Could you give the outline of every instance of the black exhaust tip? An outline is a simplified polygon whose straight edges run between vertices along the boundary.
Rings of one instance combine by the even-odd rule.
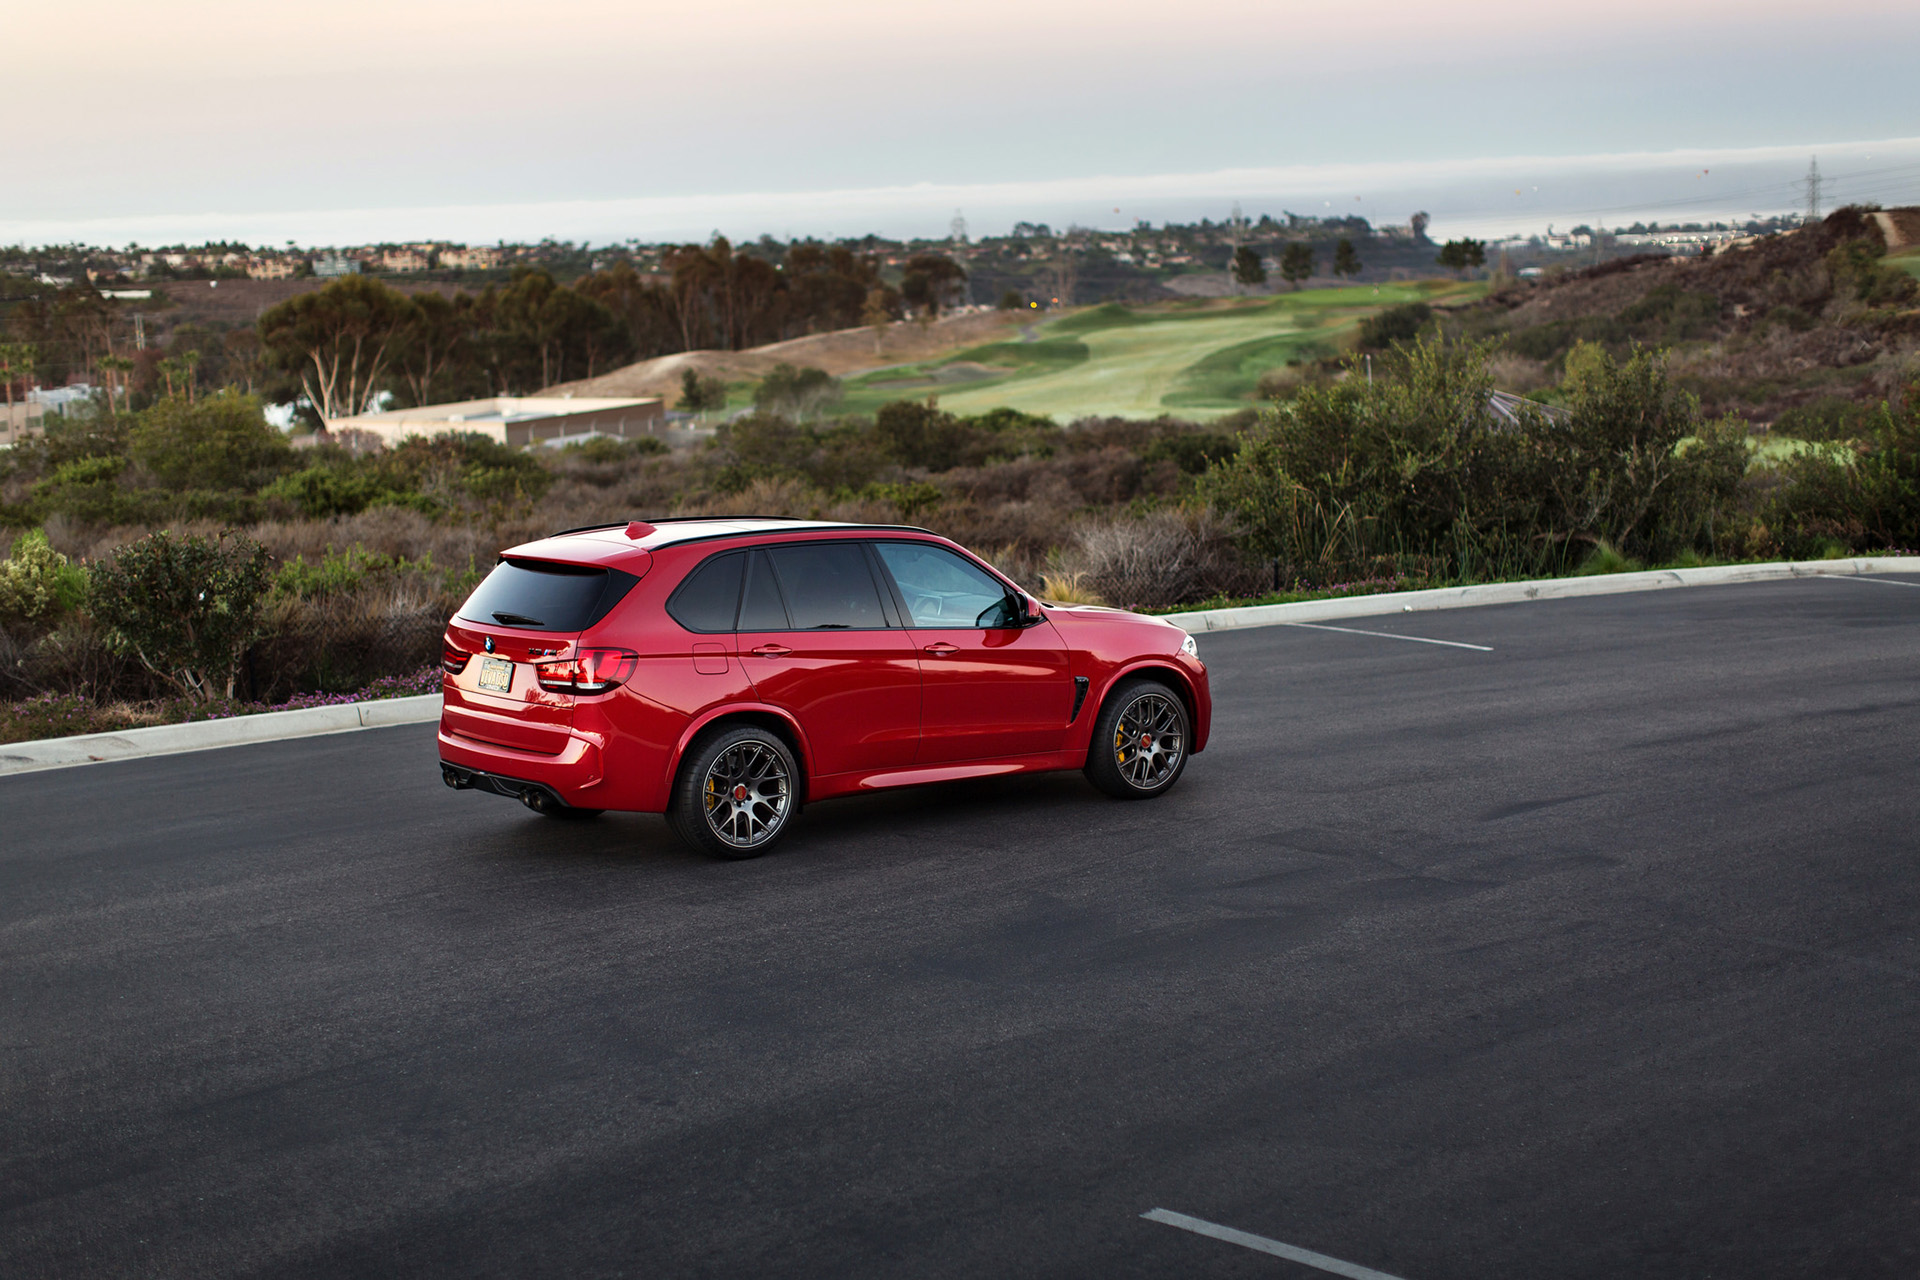
[[[470,789],[475,785],[472,773],[443,764],[442,771],[443,782],[450,788],[457,790]]]
[[[537,787],[529,787],[522,791],[520,798],[527,807],[537,813],[544,815],[551,814],[561,807],[558,801],[549,793]]]

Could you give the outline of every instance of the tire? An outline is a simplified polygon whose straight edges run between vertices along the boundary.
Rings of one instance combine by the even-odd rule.
[[[777,735],[756,725],[740,725],[698,741],[688,753],[674,787],[668,817],[677,834],[693,848],[716,858],[739,860],[761,856],[781,840],[799,810],[799,769],[790,748]]]
[[[1176,692],[1157,680],[1138,678],[1122,682],[1107,698],[1096,721],[1084,774],[1097,788],[1118,799],[1149,799],[1170,790],[1185,768],[1191,736],[1190,718],[1184,702]]]

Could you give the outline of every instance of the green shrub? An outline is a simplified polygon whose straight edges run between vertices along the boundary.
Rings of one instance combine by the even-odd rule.
[[[120,549],[113,557],[92,567],[86,606],[116,649],[129,654],[187,698],[202,702],[233,695],[235,674],[246,646],[259,636],[261,607],[270,584],[267,550],[242,534],[224,533],[218,537],[178,536],[162,530]]]
[[[79,608],[84,603],[87,586],[86,571],[52,548],[44,532],[31,530],[16,540],[6,561],[0,563],[0,618],[39,623],[49,622],[61,615]]]
[[[1810,441],[1837,441],[1863,438],[1873,430],[1875,415],[1873,410],[1843,397],[1830,395],[1784,411],[1774,423],[1772,429],[1774,433]]]
[[[1487,346],[1452,347],[1418,341],[1377,360],[1375,382],[1353,377],[1331,387],[1303,389],[1295,400],[1268,410],[1231,458],[1217,462],[1198,481],[1199,494],[1240,521],[1249,551],[1299,566],[1351,569],[1387,557],[1416,557],[1438,571],[1463,577],[1558,572],[1577,548],[1605,542],[1634,557],[1660,556],[1683,546],[1711,546],[1737,497],[1750,455],[1742,426],[1701,422],[1694,399],[1671,387],[1657,355],[1638,350],[1622,363],[1590,343],[1569,354],[1564,415],[1523,409],[1516,424],[1491,412]]]
[[[561,450],[562,454],[599,464],[612,464],[636,457],[664,455],[670,451],[665,441],[653,436],[623,438],[607,436],[595,436],[589,439],[565,445]]]
[[[395,497],[374,472],[322,464],[282,475],[263,488],[259,495],[263,501],[288,503],[306,517],[318,519],[336,515],[356,514],[386,498]]]
[[[1920,383],[1907,388],[1904,409],[1883,404],[1866,425],[1865,438],[1858,443],[1821,443],[1779,464],[1780,485],[1771,492],[1763,519],[1791,555],[1822,555],[1835,540],[1857,550],[1920,548]]]
[[[273,597],[311,599],[356,591],[370,577],[412,573],[437,573],[430,553],[418,560],[372,552],[358,544],[338,553],[329,545],[317,564],[309,565],[301,554],[283,563],[274,575],[271,590]]]
[[[134,522],[145,512],[141,499],[120,486],[119,479],[129,465],[127,458],[110,456],[83,456],[61,464],[48,475],[35,483],[30,492],[30,507],[48,515],[61,514],[85,523],[107,525]]]
[[[266,421],[256,398],[228,390],[191,403],[179,397],[163,399],[140,414],[127,439],[130,456],[168,489],[255,490],[292,464],[292,451],[284,436]]]
[[[1358,343],[1361,348],[1369,350],[1384,350],[1396,344],[1414,341],[1433,319],[1432,309],[1425,303],[1411,302],[1386,308],[1361,320],[1358,332]]]

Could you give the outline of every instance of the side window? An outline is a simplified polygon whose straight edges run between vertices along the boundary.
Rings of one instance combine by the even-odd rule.
[[[713,557],[698,566],[677,588],[667,603],[667,613],[689,631],[704,633],[729,632],[733,630],[741,593],[742,575],[747,557],[744,552],[728,552]]]
[[[877,587],[861,545],[853,543],[803,543],[769,548],[765,554],[774,565],[794,629],[881,629],[888,625]]]
[[[923,543],[882,541],[874,544],[900,591],[914,627],[951,629],[980,627],[980,617],[1007,597],[1005,586],[966,560],[943,548]]]
[[[790,630],[788,614],[765,551],[756,551],[751,554],[745,592],[739,615],[738,630],[748,632]]]

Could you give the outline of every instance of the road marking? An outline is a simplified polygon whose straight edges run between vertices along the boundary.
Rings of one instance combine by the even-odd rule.
[[[1838,582],[1868,582],[1912,588],[1920,588],[1920,583],[1873,577],[1864,575],[1852,576],[1845,576],[1825,575],[1822,580]]]
[[[1146,1219],[1240,1246],[1354,1280],[1401,1280],[1386,1273],[1256,1235],[1163,1209],[1156,1208],[1140,1216]]]
[[[1280,625],[1315,629],[1382,638],[1386,638],[1487,652],[1493,651],[1492,647],[1465,643],[1328,625],[1302,622],[1281,623]]]

